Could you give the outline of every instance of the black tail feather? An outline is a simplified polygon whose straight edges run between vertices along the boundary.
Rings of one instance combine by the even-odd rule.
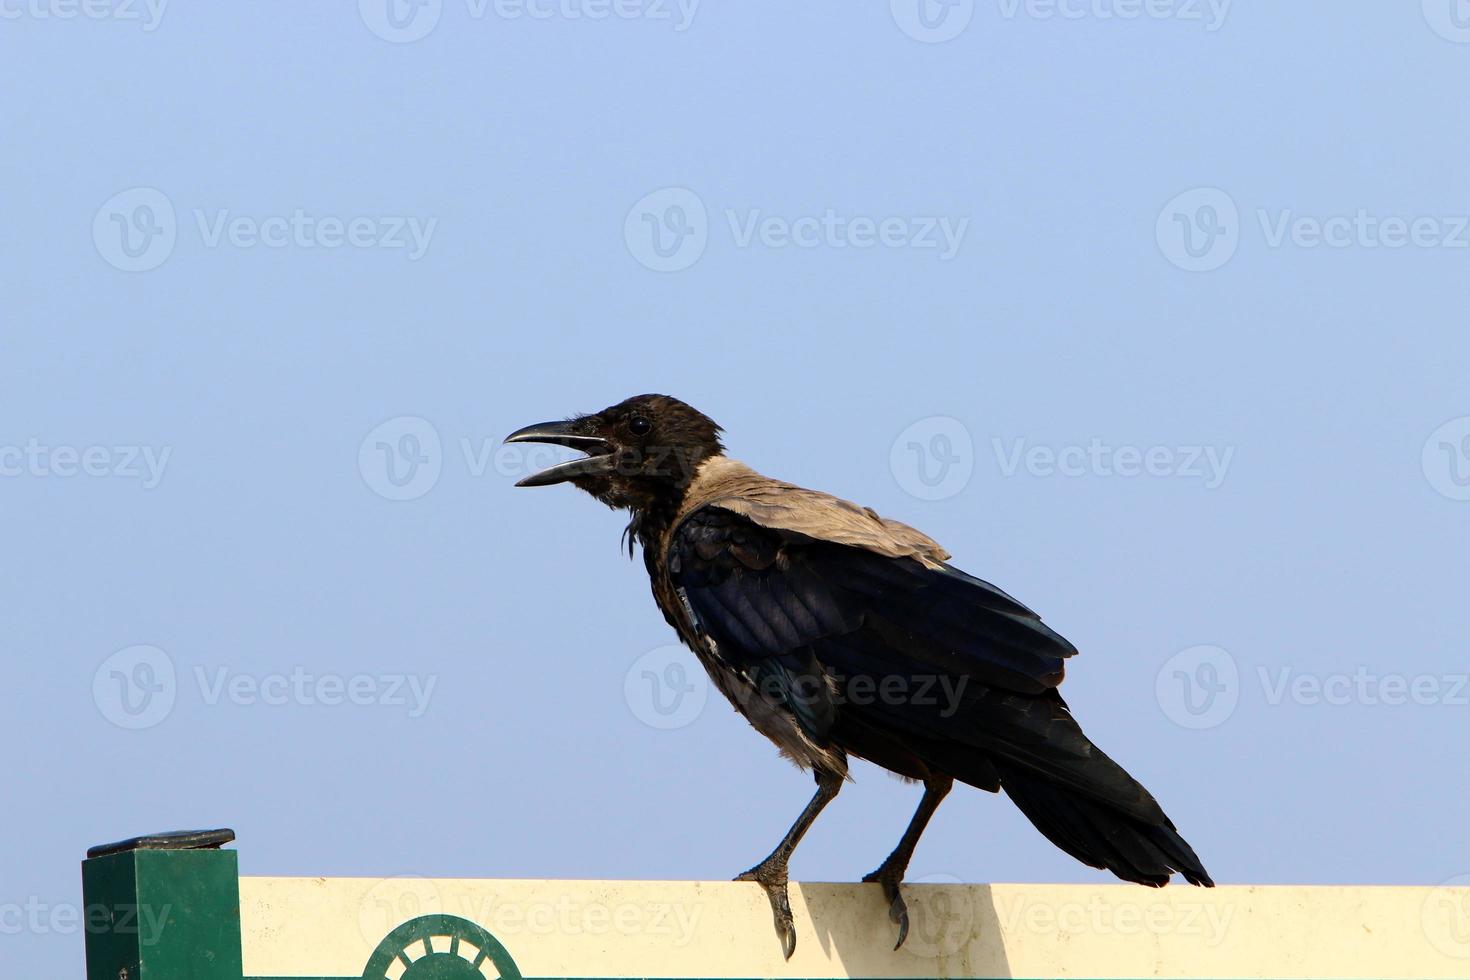
[[[1064,851],[1089,866],[1107,870],[1124,880],[1157,887],[1167,883],[1172,873],[1182,874],[1191,884],[1213,887],[1213,882],[1194,851],[1165,816],[1160,824],[1147,822],[1125,814],[1034,771],[996,758],[993,762],[1006,793],[1043,835]]]

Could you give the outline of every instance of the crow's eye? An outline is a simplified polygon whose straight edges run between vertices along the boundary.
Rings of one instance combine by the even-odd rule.
[[[652,424],[647,418],[640,416],[634,416],[628,420],[628,427],[631,432],[636,435],[645,435],[651,431]]]

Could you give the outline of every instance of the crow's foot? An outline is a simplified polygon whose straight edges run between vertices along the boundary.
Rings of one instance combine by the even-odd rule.
[[[784,956],[788,961],[794,952],[796,943],[794,923],[788,896],[788,873],[785,861],[774,862],[769,859],[737,877],[735,881],[749,881],[759,883],[767,894],[772,910],[775,929],[782,946]]]
[[[900,884],[906,869],[901,867],[890,867],[886,861],[880,868],[864,877],[862,881],[866,883],[875,882],[881,884],[885,898],[889,904],[889,919],[898,926],[898,937],[894,949],[899,949],[905,941],[909,930],[909,918],[906,904],[900,892]]]

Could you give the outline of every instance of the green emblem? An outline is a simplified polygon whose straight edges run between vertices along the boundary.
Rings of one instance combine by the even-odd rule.
[[[396,980],[520,980],[521,973],[506,949],[487,931],[472,921],[449,914],[431,914],[417,917],[396,927],[379,943],[363,972],[363,980],[388,980],[393,962],[398,961],[405,968]]]

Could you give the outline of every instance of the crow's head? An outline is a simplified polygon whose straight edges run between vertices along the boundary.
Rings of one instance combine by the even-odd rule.
[[[539,486],[570,482],[612,507],[643,511],[678,501],[702,461],[723,452],[718,424],[690,406],[667,395],[649,394],[629,398],[598,413],[578,416],[566,421],[542,423],[521,428],[507,437],[506,443],[547,443],[581,450],[587,455],[545,469],[519,481],[516,486]]]

